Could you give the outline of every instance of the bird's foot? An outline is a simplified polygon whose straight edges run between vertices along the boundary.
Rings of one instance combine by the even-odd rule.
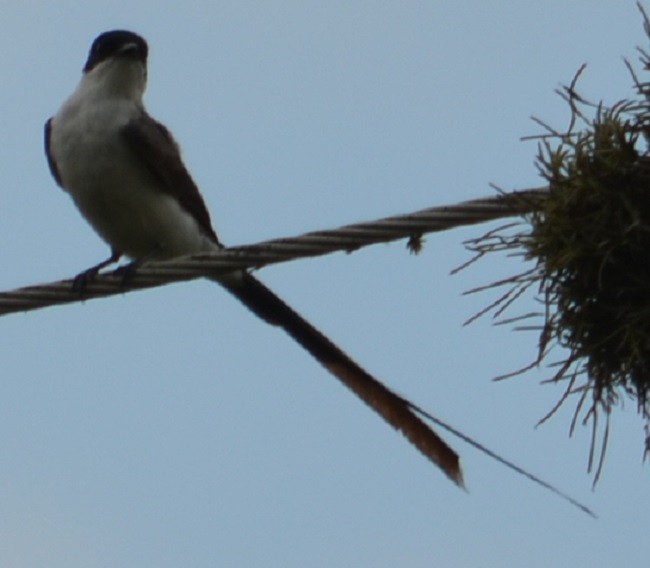
[[[135,260],[127,264],[117,267],[112,273],[115,277],[120,277],[120,287],[126,287],[135,275],[139,267],[143,262],[140,260]]]
[[[72,287],[72,291],[80,295],[85,291],[88,285],[97,275],[105,267],[118,261],[122,254],[113,250],[111,256],[107,259],[78,274],[73,280]]]

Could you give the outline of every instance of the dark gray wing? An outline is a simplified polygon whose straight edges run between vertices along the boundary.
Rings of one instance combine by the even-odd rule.
[[[46,123],[44,129],[44,146],[49,168],[52,175],[55,180],[59,186],[63,187],[59,171],[55,161],[51,153],[50,149],[50,145],[52,126],[52,117]]]
[[[225,280],[219,282],[255,314],[269,323],[281,327],[321,364],[354,392],[389,423],[400,431],[427,457],[440,467],[456,483],[462,486],[462,476],[458,456],[440,437],[419,418],[408,402],[391,391],[356,363],[344,352],[252,275],[245,273],[242,279],[235,282]],[[197,221],[207,234],[217,239],[210,223],[209,214],[194,182],[182,162],[178,147],[168,130],[143,112],[142,116],[129,123],[122,131],[127,142],[160,183],[162,190],[173,196]]]
[[[127,144],[147,167],[153,177],[160,182],[162,191],[175,198],[178,202],[197,222],[206,235],[218,243],[218,238],[211,224],[210,215],[197,186],[183,163],[178,145],[166,127],[144,112],[137,118],[132,120],[123,128],[121,132]]]

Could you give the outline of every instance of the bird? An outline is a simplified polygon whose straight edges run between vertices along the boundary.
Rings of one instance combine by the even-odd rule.
[[[151,261],[171,259],[183,255],[215,252],[225,248],[213,228],[209,212],[196,184],[184,164],[179,146],[168,129],[149,115],[143,101],[147,80],[148,43],[139,34],[126,30],[112,30],[100,34],[92,43],[77,87],[45,125],[45,151],[50,171],[57,184],[67,192],[83,217],[108,245],[111,252],[108,258],[81,273],[75,282],[89,282],[97,273],[126,256],[136,265]],[[453,481],[462,486],[462,476],[458,456],[419,416],[411,403],[395,393],[369,373],[249,271],[241,270],[225,275],[209,277],[228,291],[262,320],[283,330],[328,370],[398,430]]]

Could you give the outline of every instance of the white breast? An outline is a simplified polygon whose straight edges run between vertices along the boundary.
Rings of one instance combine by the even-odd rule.
[[[78,88],[53,118],[50,141],[50,152],[56,164],[64,188],[68,192],[83,215],[98,233],[112,248],[134,258],[151,257],[166,258],[216,249],[217,245],[205,236],[192,216],[184,210],[172,196],[160,190],[156,180],[125,143],[119,131],[133,118],[142,112],[140,101],[121,97],[104,97],[98,85],[82,81]]]

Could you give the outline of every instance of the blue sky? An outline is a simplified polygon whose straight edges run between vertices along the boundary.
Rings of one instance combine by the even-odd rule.
[[[604,477],[594,492],[586,468],[589,432],[583,428],[568,440],[571,404],[544,427],[534,428],[563,390],[538,384],[550,372],[543,370],[497,384],[490,378],[528,363],[535,355],[536,337],[493,327],[487,319],[464,329],[462,322],[490,299],[464,296],[461,292],[522,269],[518,259],[490,259],[454,277],[448,272],[469,258],[461,242],[488,229],[487,225],[429,236],[421,256],[408,255],[402,242],[264,269],[259,276],[380,379],[448,422],[587,503],[601,516],[597,522],[455,440],[448,440],[461,454],[469,493],[458,490],[411,447],[281,333],[261,323],[213,284],[195,282],[97,301],[5,317],[0,322],[3,368],[0,384],[0,565],[25,567],[258,566],[601,566],[641,564],[648,525],[648,468],[641,465],[643,430],[632,403],[615,415]],[[99,32],[118,27],[140,32],[150,43],[148,110],[174,131],[224,243],[242,244],[489,195],[489,181],[510,189],[540,185],[534,165],[535,144],[519,138],[539,131],[531,114],[562,127],[568,113],[553,91],[587,61],[582,92],[611,102],[632,92],[622,59],[646,43],[635,3],[614,1],[483,2],[197,2],[61,2],[8,3],[0,20],[1,127],[0,289],[66,278],[105,257],[107,250],[52,181],[42,153],[42,125],[76,85],[90,43]]]

